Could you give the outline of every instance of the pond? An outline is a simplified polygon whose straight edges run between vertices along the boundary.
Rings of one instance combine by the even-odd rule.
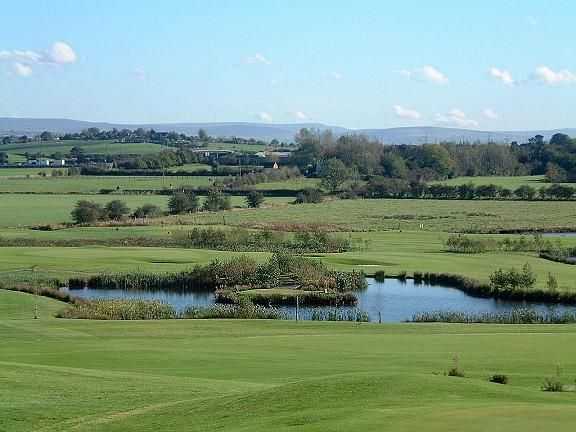
[[[357,308],[368,313],[371,321],[378,321],[380,314],[383,322],[401,322],[411,319],[415,313],[443,310],[478,313],[485,312],[503,312],[519,307],[530,307],[541,311],[545,311],[551,306],[543,303],[535,303],[499,300],[487,298],[479,298],[473,297],[457,289],[438,285],[432,286],[425,284],[415,284],[413,280],[400,281],[396,279],[388,279],[384,282],[379,282],[369,278],[367,289],[357,293],[358,299]],[[71,290],[70,293],[79,297],[90,299],[100,298],[107,299],[132,299],[157,300],[173,305],[179,312],[190,306],[205,306],[214,304],[214,293],[185,293],[113,290],[84,288],[80,290]],[[304,319],[310,316],[313,308],[300,308],[300,317]],[[295,307],[281,307],[291,316],[295,315]],[[576,310],[576,307],[558,305],[558,310]]]

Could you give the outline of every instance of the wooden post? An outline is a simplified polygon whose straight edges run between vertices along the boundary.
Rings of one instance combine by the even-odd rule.
[[[299,319],[299,296],[296,296],[296,321],[300,320]]]

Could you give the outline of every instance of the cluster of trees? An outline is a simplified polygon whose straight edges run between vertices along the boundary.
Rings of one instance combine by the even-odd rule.
[[[337,181],[340,177],[369,176],[381,176],[421,182],[446,179],[457,176],[491,176],[536,175],[545,174],[552,182],[576,181],[576,141],[563,134],[555,134],[547,143],[540,134],[524,144],[513,143],[509,145],[491,143],[487,144],[459,144],[453,143],[389,146],[360,135],[347,135],[335,138],[330,130],[321,132],[303,128],[294,139],[300,147],[292,154],[291,163],[299,167],[305,173],[326,177],[325,171],[334,172],[329,176],[334,178],[326,183],[327,187],[334,189],[345,181]],[[342,165],[336,165],[335,160],[341,161]]]
[[[124,201],[118,200],[111,201],[104,205],[88,200],[79,200],[70,214],[75,224],[88,224],[100,221],[108,221],[112,220],[117,221],[124,219],[130,215],[130,210]],[[134,210],[133,217],[140,218],[148,218],[159,217],[164,214],[159,207],[151,204],[146,204]]]
[[[497,291],[500,290],[507,290],[530,289],[534,287],[536,280],[536,276],[528,263],[525,263],[520,271],[515,268],[512,268],[508,270],[499,269],[490,275],[490,284],[493,289]]]
[[[513,190],[495,184],[477,185],[470,183],[458,185],[438,184],[429,184],[417,182],[411,182],[407,180],[381,177],[372,177],[366,185],[355,185],[345,194],[351,197],[360,196],[368,198],[416,198],[469,200],[474,199],[487,199],[552,200],[570,200],[576,197],[576,188],[567,185],[555,184],[537,189],[527,185],[523,185]]]
[[[199,162],[199,158],[197,154],[189,150],[181,149],[177,150],[164,150],[157,153],[154,153],[143,155],[136,157],[115,157],[115,164],[118,168],[136,170],[161,170],[169,167],[180,166],[189,163],[195,163]]]
[[[222,193],[220,190],[212,189],[208,194],[203,204],[201,206],[199,198],[197,195],[191,192],[177,192],[171,197],[168,203],[169,213],[173,215],[191,213],[195,213],[201,210],[208,211],[214,211],[229,210],[231,207],[231,201],[229,196]],[[261,202],[257,204],[259,206]]]

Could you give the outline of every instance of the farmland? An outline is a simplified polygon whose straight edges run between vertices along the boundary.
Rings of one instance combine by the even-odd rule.
[[[280,430],[333,431],[345,426],[379,431],[384,423],[388,430],[407,431],[423,427],[431,431],[461,430],[484,431],[505,426],[508,431],[538,430],[551,427],[559,431],[569,431],[574,420],[574,393],[546,393],[539,390],[545,377],[554,376],[558,365],[565,380],[572,381],[576,373],[575,353],[576,326],[447,325],[390,325],[298,322],[202,320],[151,322],[97,322],[53,319],[48,316],[62,306],[53,300],[39,300],[40,320],[32,320],[33,302],[30,295],[0,291],[0,337],[3,341],[0,378],[11,391],[0,394],[0,429],[10,431],[114,431],[245,430],[257,431]],[[465,378],[444,376],[457,354]],[[490,384],[486,378],[495,372],[510,376],[509,385]]]
[[[98,154],[145,154],[158,152],[164,148],[161,145],[152,143],[125,143],[115,142],[111,140],[71,140],[69,141],[33,142],[6,144],[1,147],[3,151],[16,154],[33,153],[43,153],[47,154],[56,153],[69,153],[73,147],[79,147],[87,153]]]

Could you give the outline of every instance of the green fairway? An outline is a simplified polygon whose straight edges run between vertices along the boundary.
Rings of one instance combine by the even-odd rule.
[[[528,262],[538,276],[536,287],[546,287],[546,276],[549,272],[557,277],[560,290],[575,291],[576,267],[538,258],[535,253],[496,252],[481,254],[457,254],[445,252],[444,241],[448,235],[444,233],[410,232],[390,232],[385,233],[341,233],[345,236],[350,235],[357,250],[350,252],[323,255],[322,260],[329,265],[342,270],[362,270],[370,275],[377,270],[385,270],[387,274],[394,275],[403,271],[412,272],[442,272],[466,275],[487,282],[490,274],[499,268],[519,267]],[[133,270],[156,271],[176,271],[186,269],[196,264],[205,264],[216,258],[225,259],[232,252],[195,249],[161,248],[107,247],[86,246],[81,248],[54,247],[50,248],[0,248],[0,271],[9,274],[35,269],[33,273],[65,278],[78,273],[117,272]],[[106,228],[79,228],[50,232],[40,232],[30,231],[18,234],[7,230],[0,231],[0,235],[22,238],[26,235],[44,239],[91,239],[139,237],[168,238],[177,232],[192,229],[184,226],[151,226],[145,227]],[[561,239],[564,244],[576,245],[576,238]],[[262,253],[251,253],[260,260],[270,255]]]
[[[23,313],[0,315],[0,382],[11,391],[0,392],[0,430],[8,432],[49,431],[59,432],[134,431],[333,431],[352,430],[375,431],[507,431],[518,432],[544,430],[569,431],[573,430],[575,393],[547,393],[539,390],[544,378],[555,376],[557,365],[567,385],[576,377],[576,326],[417,325],[394,325],[267,321],[185,321],[103,322],[47,319],[25,319],[31,300],[21,301],[23,294],[0,291],[0,304],[20,302]],[[466,378],[445,377],[456,354]],[[487,376],[496,373],[509,375],[510,385],[489,384]]]

